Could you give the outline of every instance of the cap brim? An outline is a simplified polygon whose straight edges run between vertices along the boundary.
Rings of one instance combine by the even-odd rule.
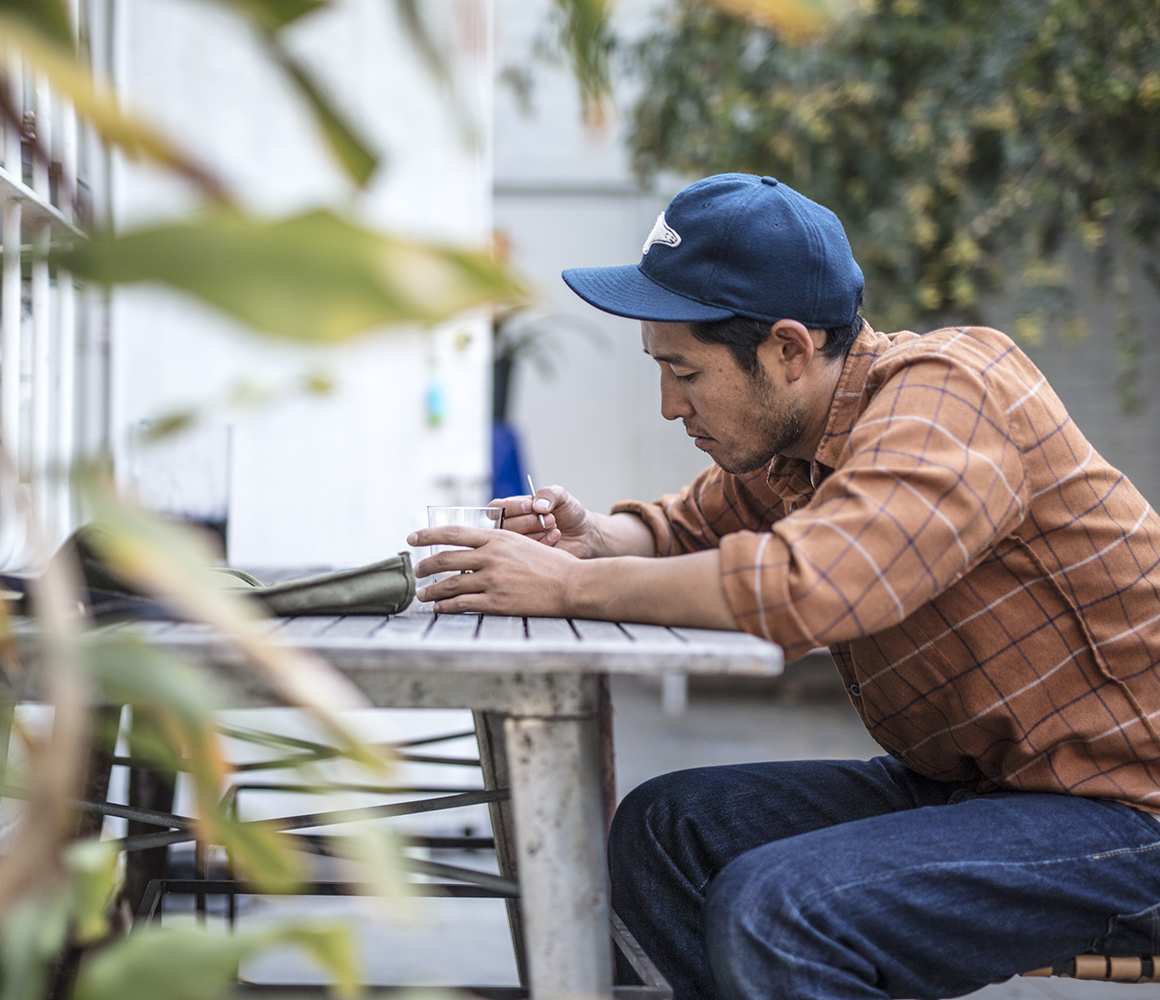
[[[628,318],[658,322],[699,322],[725,319],[735,315],[732,311],[709,305],[673,292],[659,285],[643,274],[636,264],[597,268],[577,268],[565,270],[562,274],[563,279],[573,291],[588,303],[603,311]]]

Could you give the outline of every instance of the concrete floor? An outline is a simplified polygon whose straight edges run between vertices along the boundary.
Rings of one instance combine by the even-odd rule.
[[[615,728],[619,790],[622,794],[656,773],[699,765],[791,758],[865,758],[879,753],[839,689],[833,689],[831,666],[817,661],[790,673],[789,680],[764,688],[705,691],[694,686],[686,713],[675,717],[664,714],[658,688],[629,678],[614,682]],[[286,917],[354,919],[369,983],[511,984],[516,981],[503,907],[495,900],[418,900],[403,913],[382,910],[362,899],[260,901],[246,912],[242,923],[251,925]],[[1015,980],[973,993],[976,1000],[1160,1000],[1160,986],[1083,983],[1067,980]],[[277,952],[245,964],[243,974],[254,982],[318,982],[318,973],[303,959],[291,952]],[[449,813],[431,821],[444,830],[487,823],[479,808],[458,818]],[[437,860],[483,869],[494,864],[488,855],[456,856],[441,852]],[[411,736],[417,712],[389,716],[392,731],[403,725]],[[454,712],[431,717],[445,731],[457,729],[464,720]],[[445,746],[448,755],[469,752],[468,740]],[[189,919],[176,913],[173,920]]]

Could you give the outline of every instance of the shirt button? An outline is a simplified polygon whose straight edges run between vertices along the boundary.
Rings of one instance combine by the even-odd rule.
[[[860,685],[857,682],[850,684],[849,689],[850,693],[855,697],[859,697],[861,693]]]

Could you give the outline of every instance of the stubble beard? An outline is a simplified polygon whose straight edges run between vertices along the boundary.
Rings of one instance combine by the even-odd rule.
[[[714,456],[714,462],[726,472],[736,475],[747,474],[766,467],[780,453],[794,446],[802,437],[804,430],[802,407],[770,400],[762,391],[762,381],[755,383],[755,433],[760,443],[750,452],[737,456],[730,455]]]

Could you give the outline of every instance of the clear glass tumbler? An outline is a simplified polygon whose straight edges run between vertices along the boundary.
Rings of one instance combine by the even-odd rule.
[[[504,507],[495,507],[427,506],[429,527],[452,525],[475,528],[502,528],[504,516]],[[446,551],[467,548],[464,546],[436,545],[431,547],[431,555]],[[432,582],[439,582],[456,574],[442,573],[432,575]]]

